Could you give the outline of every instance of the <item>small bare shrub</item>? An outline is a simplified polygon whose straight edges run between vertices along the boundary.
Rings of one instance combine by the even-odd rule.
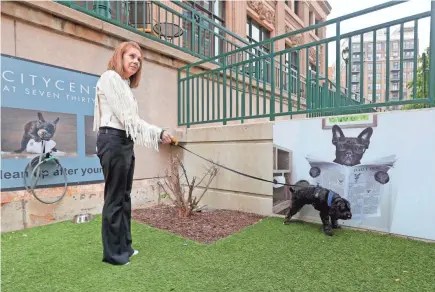
[[[166,171],[166,177],[157,179],[157,184],[162,188],[165,193],[165,196],[170,199],[177,209],[179,217],[189,217],[198,207],[199,203],[207,191],[211,183],[217,174],[219,169],[213,164],[207,168],[205,173],[198,183],[195,175],[190,182],[184,165],[177,155],[171,155],[170,169]],[[193,196],[193,190],[206,180],[207,181],[201,194],[197,197]],[[182,173],[180,175],[180,168]],[[188,193],[186,196],[186,189]]]

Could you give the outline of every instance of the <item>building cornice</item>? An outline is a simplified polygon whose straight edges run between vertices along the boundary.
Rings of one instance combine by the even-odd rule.
[[[274,10],[276,5],[276,1],[256,0],[249,0],[247,3],[249,8],[250,8],[255,12],[258,14],[260,20],[265,20],[271,24],[275,24],[275,12]],[[268,6],[269,2],[272,6],[273,7]]]

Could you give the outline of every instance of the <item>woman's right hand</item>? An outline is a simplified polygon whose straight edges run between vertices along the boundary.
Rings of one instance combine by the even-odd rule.
[[[162,144],[170,144],[172,142],[171,135],[169,134],[165,131],[164,131],[161,138],[162,142]]]

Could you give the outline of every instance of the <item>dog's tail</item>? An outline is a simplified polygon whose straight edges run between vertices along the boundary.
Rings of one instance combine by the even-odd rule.
[[[297,181],[295,185],[299,185],[303,186],[306,185],[310,185],[310,183],[306,180],[300,180],[298,181]]]

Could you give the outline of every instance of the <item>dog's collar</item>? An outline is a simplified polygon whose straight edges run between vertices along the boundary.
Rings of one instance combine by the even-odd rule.
[[[330,208],[332,205],[332,203],[334,196],[336,193],[331,190],[329,190],[328,194],[327,203]],[[319,185],[317,186],[316,187],[315,192],[315,196],[313,197],[318,198],[320,190],[323,188],[319,186]]]
[[[329,190],[327,201],[328,206],[331,207],[332,205],[333,197],[334,199],[335,192],[334,192],[331,190]]]

